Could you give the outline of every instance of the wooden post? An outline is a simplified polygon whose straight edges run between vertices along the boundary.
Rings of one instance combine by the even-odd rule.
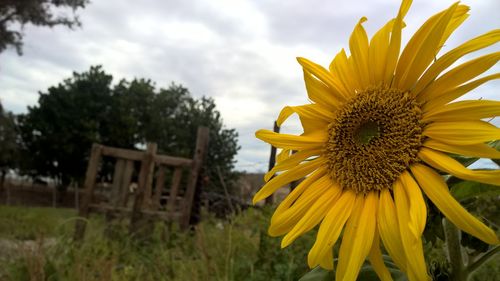
[[[208,145],[209,137],[209,129],[205,127],[199,127],[197,133],[197,137],[196,146],[193,158],[193,162],[191,168],[191,172],[188,181],[186,192],[184,197],[184,201],[181,220],[180,224],[182,229],[186,229],[189,225],[191,214],[194,195],[199,174],[201,168],[203,163]]]
[[[145,191],[144,196],[144,200],[143,204],[146,209],[151,209],[152,205],[152,196],[153,198],[152,189],[153,179],[154,173],[155,161],[154,161],[157,151],[157,144],[155,143],[148,143],[148,147],[151,147],[146,151],[149,153],[148,157],[151,157],[151,161],[148,165],[146,180],[144,184]]]
[[[74,184],[75,194],[75,209],[78,210],[79,210],[80,195],[79,192],[80,194],[80,189],[78,184],[76,183]]]
[[[121,189],[122,185],[123,175],[125,167],[125,160],[123,159],[117,159],[115,165],[114,169],[112,187],[110,195],[110,203],[113,207],[117,207],[119,204],[122,190]]]
[[[52,188],[52,208],[56,208],[57,204],[56,202],[57,200],[57,182]],[[48,188],[51,188],[49,187],[51,186],[47,185]]]
[[[162,191],[163,191],[165,179],[165,167],[161,165],[158,168],[158,170],[156,180],[155,191],[152,202],[152,207],[155,211],[160,209],[161,205],[160,203]]]
[[[166,209],[169,217],[172,218],[174,214],[175,210],[177,197],[182,175],[182,168],[180,167],[176,167],[174,171],[173,177],[172,179],[170,191]]]
[[[115,163],[113,175],[111,189],[109,193],[109,198],[108,205],[113,208],[119,207],[120,200],[121,194],[120,196],[121,190],[121,182],[123,179],[123,174],[125,166],[125,160],[123,159],[117,158]],[[106,225],[104,232],[106,236],[111,237],[112,230],[113,224],[112,226],[112,221],[117,218],[117,213],[110,209],[106,211],[105,216]]]
[[[274,167],[276,160],[276,155],[277,151],[276,147],[272,146],[271,147],[270,157],[269,160],[268,171],[269,171]],[[265,199],[265,204],[273,204],[274,202],[274,193]],[[278,126],[276,121],[274,121],[274,125],[273,130],[274,132],[279,133],[280,129],[280,127]]]
[[[150,199],[146,201],[145,198],[148,194],[147,193],[147,184],[151,185],[152,174],[154,167],[154,157],[156,153],[157,149],[157,145],[154,143],[148,143],[146,152],[143,159],[141,164],[141,168],[139,176],[138,188],[135,192],[135,198],[131,216],[130,227],[129,231],[132,233],[136,232],[140,227],[139,223],[142,219],[142,215],[141,211],[146,203],[147,204]]]
[[[80,207],[78,216],[81,218],[76,221],[74,237],[74,241],[79,241],[83,239],[85,233],[86,223],[86,219],[89,213],[89,206],[92,198],[93,192],[95,185],[95,181],[97,173],[99,161],[100,161],[101,155],[102,146],[97,144],[93,144],[92,146],[90,159],[89,160],[87,169],[86,174],[84,186],[84,195]]]
[[[6,205],[10,205],[11,195],[11,185],[10,181],[7,181],[6,179],[5,183],[6,199]]]
[[[128,200],[130,191],[129,190],[130,185],[134,168],[134,161],[130,160],[126,160],[126,162],[121,183],[122,184],[121,189],[120,207],[128,207]]]

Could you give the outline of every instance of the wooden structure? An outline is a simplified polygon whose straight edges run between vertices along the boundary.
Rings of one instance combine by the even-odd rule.
[[[270,157],[269,161],[268,170],[269,171],[275,166],[277,150],[276,147],[275,147],[271,145]],[[275,200],[274,193],[273,193],[265,199],[265,204],[273,204]],[[275,133],[279,133],[280,129],[281,128],[277,125],[277,121],[274,121],[273,130]]]
[[[208,142],[208,128],[200,127],[197,133],[196,149],[192,159],[161,155],[157,155],[157,145],[153,143],[148,143],[146,151],[129,150],[105,146],[98,144],[93,144],[88,164],[84,186],[84,192],[80,202],[79,217],[87,218],[91,212],[105,213],[108,218],[116,214],[125,215],[130,218],[130,231],[134,232],[144,219],[156,218],[167,221],[178,221],[182,228],[187,228],[191,215],[194,195],[200,171],[206,153]],[[94,202],[98,170],[103,156],[116,159],[110,192],[109,201],[98,203]],[[75,226],[74,240],[80,240],[84,237],[87,219],[78,219]],[[162,194],[166,193],[164,189],[167,169],[173,169],[170,188],[164,209],[161,205]],[[134,162],[140,162],[140,167],[137,177],[137,187],[132,193],[130,189],[134,170]],[[187,184],[181,197],[181,178],[185,169],[189,170]]]

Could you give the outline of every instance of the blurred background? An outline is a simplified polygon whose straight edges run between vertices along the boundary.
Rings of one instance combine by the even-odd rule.
[[[341,48],[348,49],[348,37],[361,16],[369,18],[364,26],[370,36],[397,13],[399,1],[325,0],[300,1],[200,0],[180,1],[0,0],[0,177],[0,261],[9,265],[0,271],[0,280],[195,280],[208,276],[214,280],[295,280],[306,271],[306,252],[314,234],[305,238],[293,249],[279,250],[279,239],[266,237],[265,230],[273,203],[249,210],[252,196],[261,186],[270,161],[270,146],[254,138],[254,132],[260,128],[271,129],[281,107],[308,103],[300,67],[295,58],[301,55],[326,67]],[[195,154],[196,134],[200,125],[209,128],[209,143],[198,180],[199,186],[194,199],[196,220],[205,219],[189,232],[156,226],[148,243],[158,245],[154,250],[130,238],[126,231],[118,231],[112,243],[100,235],[109,223],[108,218],[90,217],[87,243],[76,249],[70,240],[77,211],[81,206],[86,172],[93,143],[133,150],[145,150],[148,143],[157,143],[157,154],[190,158]],[[500,2],[493,0],[463,2],[471,7],[470,17],[450,38],[440,52],[445,52],[465,41],[498,27]],[[452,4],[451,0],[442,1],[422,0],[414,3],[407,17],[403,38],[404,43],[428,17]],[[109,198],[106,185],[114,181],[113,162],[103,159],[95,180],[101,183],[95,192]],[[498,99],[498,81],[491,81],[463,98],[472,99]],[[280,131],[290,133],[301,133],[297,119],[292,118]],[[443,257],[438,256],[431,268],[446,267]],[[480,160],[477,165],[484,167],[498,167],[490,161]],[[493,46],[470,56],[475,57],[499,48]],[[498,214],[497,204],[491,203],[489,213]],[[138,165],[131,181],[138,181],[140,169]],[[189,185],[187,170],[180,186]],[[290,189],[284,188],[279,197],[286,195]],[[498,72],[498,65],[485,74]],[[174,176],[167,173],[167,182]]]

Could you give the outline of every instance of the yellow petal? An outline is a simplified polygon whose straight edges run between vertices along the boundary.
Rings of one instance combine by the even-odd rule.
[[[377,229],[375,229],[375,237],[374,235],[372,246],[369,255],[369,260],[375,271],[380,280],[385,281],[391,281],[393,280],[390,273],[384,263],[381,252],[380,247],[379,235]]]
[[[303,72],[304,76],[304,80],[308,96],[310,100],[327,108],[333,111],[340,107],[342,101],[338,99],[333,95],[332,96],[331,91],[325,83],[315,78],[309,71],[305,70]]]
[[[412,0],[403,0],[401,4],[400,8],[398,12],[398,17],[404,18],[406,15],[411,6],[412,2]]]
[[[292,151],[293,150],[287,149],[283,149],[277,154],[276,159],[276,163],[280,163],[284,161],[289,158]],[[267,183],[267,180],[266,181]]]
[[[322,193],[330,186],[326,184],[322,184],[322,181],[329,180],[329,176],[326,175],[326,168],[320,167],[298,185],[279,205],[273,214],[268,232],[272,236],[280,236],[290,231],[293,227]]]
[[[437,79],[425,89],[417,95],[417,99],[423,102],[434,98],[440,96],[445,92],[450,90],[476,77],[489,69],[497,63],[500,58],[500,52],[497,52],[488,54],[464,63],[450,70]]]
[[[335,57],[332,61],[329,67],[330,71],[334,77],[338,77],[340,83],[345,91],[345,96],[349,97],[355,94],[356,90],[361,90],[360,82],[354,77],[353,72],[354,72],[350,67],[347,56],[343,48]]]
[[[463,5],[459,5],[455,11],[449,24],[448,24],[439,44],[440,47],[444,46],[446,41],[453,32],[468,18],[469,14],[466,14],[470,11],[470,7]]]
[[[377,219],[378,229],[385,248],[394,261],[396,265],[404,271],[406,271],[406,259],[399,229],[399,225],[396,213],[395,205],[389,190],[385,189],[380,192],[380,199],[378,208]]]
[[[500,115],[500,101],[482,100],[467,100],[465,101],[461,101],[449,104],[441,108],[429,111],[423,115],[423,121],[450,121],[473,120],[481,119],[486,118],[495,117]]]
[[[272,131],[268,130],[261,129],[255,133],[256,137],[278,148],[282,148],[287,149],[296,150],[315,149],[322,148],[324,144],[328,137],[327,132],[318,132],[318,135],[312,136],[297,136],[293,135],[276,133]]]
[[[413,92],[418,94],[446,69],[459,59],[465,55],[472,52],[476,51],[494,44],[500,40],[500,30],[496,29],[485,34],[472,39],[453,49],[442,56],[429,67],[421,78],[417,82],[415,88]]]
[[[303,128],[303,132],[302,136],[313,136],[317,135],[321,136],[327,134],[328,128],[329,123],[321,120],[315,119],[311,119],[299,116],[299,119]]]
[[[463,85],[441,93],[436,93],[434,98],[425,102],[422,109],[424,113],[431,111],[436,108],[438,108],[460,97],[487,82],[496,79],[500,79],[500,73],[489,75],[473,81]]]
[[[470,145],[451,145],[437,141],[432,139],[428,139],[422,144],[426,147],[445,152],[467,156],[472,157],[485,158],[496,159],[500,159],[500,152],[486,144],[482,143]]]
[[[431,169],[421,164],[415,164],[410,167],[412,172],[419,184],[427,196],[449,220],[459,228],[489,244],[499,244],[500,242],[495,233],[489,228],[473,216],[454,199],[450,193],[446,184],[441,176]]]
[[[359,21],[355,27],[351,35],[349,42],[349,47],[355,68],[359,81],[361,81],[361,86],[364,88],[370,85],[369,73],[368,68],[368,38],[365,30],[361,24],[366,21],[366,17],[362,17]]]
[[[311,269],[321,262],[322,257],[326,255],[332,248],[336,242],[342,230],[345,223],[351,214],[354,205],[355,207],[356,194],[350,190],[348,190],[343,192],[340,197],[331,208],[321,224],[315,242],[308,255],[308,264]],[[358,203],[358,208],[362,206]],[[361,199],[357,200],[361,202]]]
[[[424,147],[418,152],[418,157],[428,164],[437,169],[448,173],[460,178],[495,185],[500,185],[500,170],[470,170],[465,167],[459,162],[450,157],[443,153]]]
[[[409,198],[399,178],[395,183],[393,189],[397,215],[404,252],[406,256],[408,275],[410,281],[414,281],[418,280],[424,281],[428,280],[426,266],[423,251],[421,238],[419,236],[415,236],[411,229],[410,222],[411,221],[410,214]]]
[[[329,188],[311,205],[309,209],[306,213],[290,231],[290,232],[286,234],[282,241],[281,246],[283,248],[288,246],[300,236],[315,227],[324,217],[331,208],[334,203],[338,197],[341,193],[341,189],[338,185],[330,184]]]
[[[265,184],[255,195],[253,199],[253,204],[259,201],[268,197],[278,189],[284,185],[288,183],[299,179],[309,174],[318,168],[326,163],[325,159],[321,157],[297,166],[275,177]]]
[[[294,106],[285,106],[280,113],[277,122],[277,126],[281,126],[288,117],[294,113],[297,113],[299,116],[320,121],[331,122],[334,116],[333,112],[326,109],[318,104],[306,104],[308,105]]]
[[[291,155],[288,159],[278,162],[278,164],[273,167],[270,171],[265,174],[264,178],[265,182],[268,182],[276,172],[287,170],[292,168],[298,165],[303,161],[307,159],[312,156],[316,156],[320,154],[322,151],[322,149],[315,149],[311,150],[303,150],[295,153]]]
[[[320,266],[325,269],[328,270],[333,271],[334,267],[333,260],[333,249],[330,249],[330,251],[327,251],[323,257],[320,262]]]
[[[435,58],[440,47],[440,43],[447,26],[449,25],[453,15],[457,9],[459,3],[455,3],[448,9],[429,18],[422,26],[412,37],[406,46],[402,53],[396,70],[395,81],[396,87],[400,89],[407,89],[411,88],[427,67]]]
[[[475,144],[500,139],[500,129],[489,123],[482,121],[464,121],[460,122],[438,122],[432,123],[426,126],[422,134],[438,141],[450,144],[467,145]]]
[[[359,273],[360,269],[372,246],[376,223],[376,214],[378,202],[378,192],[371,192],[366,195],[366,199],[361,202],[361,208],[358,203],[354,208],[353,213],[346,225],[346,228],[342,240],[339,253],[339,260],[336,273],[336,280],[351,281],[355,281]],[[356,197],[364,197],[364,194],[360,194]]]
[[[307,59],[299,57],[297,60],[304,69],[326,85],[329,91],[330,95],[332,95],[335,100],[341,101],[345,101],[345,97],[342,92],[341,88],[339,87],[338,82],[332,75],[330,72],[321,66]]]
[[[408,196],[409,205],[410,219],[409,225],[411,230],[417,238],[421,236],[424,230],[426,222],[427,211],[425,203],[420,189],[418,185],[414,180],[412,176],[405,170],[400,177],[402,183]]]
[[[401,31],[403,27],[403,20],[412,2],[411,0],[404,0],[401,6],[397,16],[395,20],[391,34],[391,37],[388,49],[387,56],[387,61],[385,70],[384,81],[386,85],[391,85],[396,67],[398,63],[399,53],[400,55],[401,39]]]
[[[395,20],[393,19],[387,23],[374,35],[370,41],[369,48],[369,66],[371,80],[372,84],[376,85],[381,82],[384,82],[384,77],[385,73],[387,53],[389,46],[390,37],[390,33],[393,27]]]

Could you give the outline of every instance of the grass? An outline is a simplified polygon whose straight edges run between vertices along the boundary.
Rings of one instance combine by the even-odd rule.
[[[127,235],[125,227],[115,226],[106,238],[103,234],[105,227],[104,220],[99,216],[91,217],[84,242],[78,247],[71,241],[75,212],[71,210],[36,208],[21,208],[0,206],[0,239],[22,241],[31,240],[28,246],[18,242],[17,246],[20,250],[1,261],[4,266],[0,269],[0,280],[167,280],[271,280],[296,280],[308,271],[305,260],[308,248],[312,245],[314,236],[309,235],[300,240],[295,247],[280,250],[279,239],[268,237],[265,232],[271,212],[251,209],[228,220],[219,220],[205,214],[203,222],[190,232],[179,232],[175,225],[156,224],[150,236],[144,239],[133,239]]]
[[[225,281],[236,280],[266,281],[297,280],[309,271],[306,264],[307,253],[315,238],[314,231],[300,238],[291,246],[285,249],[280,249],[280,239],[267,236],[266,230],[271,216],[271,210],[250,209],[227,220],[219,220],[205,213],[202,222],[189,232],[179,232],[176,226],[157,223],[146,238],[130,237],[124,225],[116,225],[105,233],[105,224],[102,216],[94,216],[89,219],[86,236],[83,242],[78,246],[72,241],[76,213],[70,209],[30,208],[0,206],[0,280],[62,281],[117,280],[186,280],[201,281],[221,280]],[[499,273],[499,259],[493,259],[474,275],[472,280],[495,280]],[[439,258],[428,255],[429,261],[445,259],[440,249],[434,248]]]

